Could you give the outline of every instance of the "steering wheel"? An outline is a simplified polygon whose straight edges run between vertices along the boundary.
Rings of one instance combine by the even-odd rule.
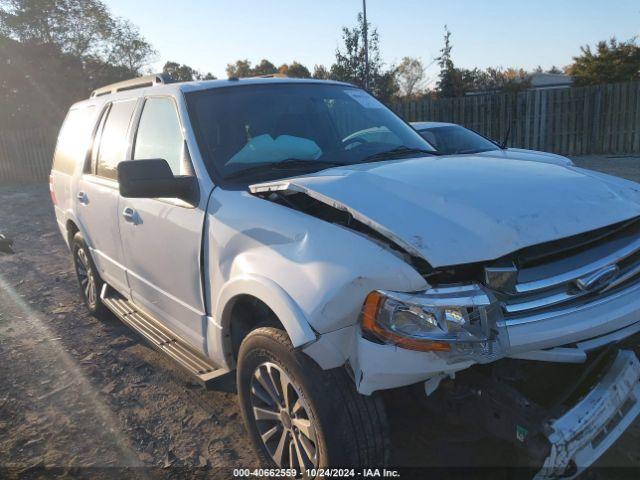
[[[345,150],[350,150],[349,146],[351,145],[362,144],[368,143],[368,142],[360,137],[354,137],[346,140],[343,140],[343,146]]]

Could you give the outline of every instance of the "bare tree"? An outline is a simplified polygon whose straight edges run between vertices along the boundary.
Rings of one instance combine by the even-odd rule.
[[[404,57],[395,70],[397,81],[399,85],[401,94],[404,96],[410,97],[418,93],[422,86],[425,79],[425,69],[423,64],[419,58]]]

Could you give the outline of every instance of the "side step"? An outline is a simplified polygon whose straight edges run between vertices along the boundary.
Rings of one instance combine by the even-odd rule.
[[[105,306],[111,311],[122,321],[149,341],[155,348],[169,356],[179,365],[190,373],[206,388],[212,388],[214,383],[230,372],[229,370],[217,368],[209,359],[188,345],[164,325],[149,315],[141,311],[133,304],[105,284],[101,293],[101,299]]]

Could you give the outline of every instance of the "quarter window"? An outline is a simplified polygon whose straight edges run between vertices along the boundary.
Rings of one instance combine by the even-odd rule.
[[[70,110],[64,122],[59,135],[55,152],[52,170],[72,174],[76,164],[81,164],[86,157],[88,148],[90,144],[92,130],[95,124],[95,107],[93,105],[86,107],[82,107]]]
[[[130,121],[136,105],[135,99],[113,103],[110,109],[102,131],[97,159],[97,175],[103,177],[113,179],[117,179],[117,165],[122,161],[126,160],[127,146],[127,133]]]
[[[183,162],[183,155],[184,143],[179,120],[173,101],[168,98],[150,98],[145,101],[138,128],[134,151],[134,159],[163,159],[167,161],[174,175],[182,175],[186,173]]]

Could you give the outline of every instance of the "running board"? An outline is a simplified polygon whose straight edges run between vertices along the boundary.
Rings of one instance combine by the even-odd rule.
[[[182,367],[194,376],[205,388],[210,389],[217,380],[222,380],[230,371],[226,369],[217,368],[209,359],[188,345],[164,325],[149,315],[139,310],[134,304],[127,300],[105,284],[100,296],[104,305],[122,321],[145,338],[158,350],[166,354]]]

